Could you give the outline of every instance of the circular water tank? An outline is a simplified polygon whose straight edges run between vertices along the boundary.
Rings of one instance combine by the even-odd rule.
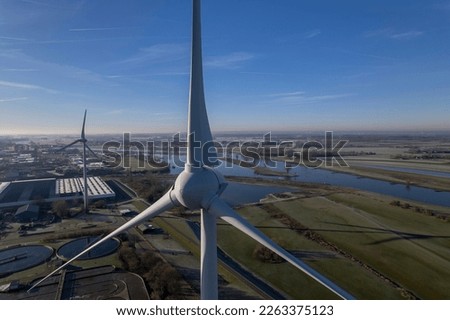
[[[57,256],[62,260],[68,260],[72,258],[81,252],[100,239],[99,237],[90,236],[76,239],[69,242],[60,247],[57,251]],[[111,238],[104,242],[79,258],[77,259],[82,260],[87,260],[94,259],[105,256],[111,254],[117,250],[120,245],[120,241],[115,238]]]
[[[22,246],[16,246],[0,250],[0,276],[10,274],[31,268],[38,265],[43,263],[49,259],[53,254],[54,250],[50,247],[45,246],[41,245],[26,245]]]

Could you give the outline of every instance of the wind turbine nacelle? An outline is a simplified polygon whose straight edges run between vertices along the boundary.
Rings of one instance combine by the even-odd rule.
[[[192,210],[207,208],[209,203],[215,196],[219,196],[224,190],[227,184],[222,175],[211,168],[205,166],[200,168],[196,168],[195,170],[184,170],[178,177],[175,182],[174,191],[176,198],[182,205]]]

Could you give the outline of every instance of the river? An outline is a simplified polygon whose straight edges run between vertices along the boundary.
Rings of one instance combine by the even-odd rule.
[[[297,176],[288,178],[282,177],[264,176],[255,174],[253,169],[241,167],[237,165],[233,165],[229,168],[223,163],[216,169],[225,176],[256,177],[272,180],[282,181],[288,179],[295,181],[327,184],[346,187],[388,195],[397,198],[407,199],[435,205],[450,207],[450,192],[442,192],[427,188],[397,184],[375,179],[356,176],[351,174],[339,173],[324,169],[318,168],[308,168],[304,166],[296,166],[289,171]],[[245,195],[249,194],[249,199],[243,202],[254,202],[257,196],[275,192],[281,192],[284,190],[276,190],[275,187],[263,186],[257,188],[254,186],[248,188],[244,185],[231,185],[235,197],[245,200]],[[172,160],[171,174],[177,174],[183,171],[184,167],[174,166]],[[284,171],[284,162],[273,162],[274,170]],[[290,190],[287,187],[285,191]],[[184,156],[181,160],[185,160]]]

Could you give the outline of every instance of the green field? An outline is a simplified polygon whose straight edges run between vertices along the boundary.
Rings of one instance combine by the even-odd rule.
[[[349,167],[341,167],[335,166],[326,168],[326,169],[338,172],[351,174],[396,183],[401,183],[407,185],[412,185],[443,191],[450,191],[450,178],[442,177],[413,173],[388,170],[385,170],[381,168],[373,168],[365,166],[361,166],[361,162],[355,162],[349,161]],[[424,170],[430,170],[436,166],[432,167],[424,165],[413,167],[402,164],[403,167],[410,168],[410,167]],[[365,164],[391,164],[388,162],[371,162],[369,161]],[[446,167],[449,165],[442,165],[441,169]],[[449,172],[445,170],[438,170],[444,172]]]
[[[143,172],[148,171],[157,173],[158,172],[167,172],[168,168],[167,166],[160,166],[156,165],[152,166],[152,164],[148,161],[143,159],[139,159],[133,156],[130,156],[127,160],[127,169],[131,170],[133,172]]]
[[[445,220],[391,205],[391,198],[368,193],[344,192],[317,193],[317,196],[275,202],[270,204],[242,208],[239,212],[273,239],[295,254],[301,257],[309,264],[360,299],[450,299],[450,223]],[[228,225],[222,223],[219,228],[219,245],[247,267],[296,299],[332,298],[331,294],[286,263],[274,264],[261,262],[252,256],[257,245],[254,241]]]

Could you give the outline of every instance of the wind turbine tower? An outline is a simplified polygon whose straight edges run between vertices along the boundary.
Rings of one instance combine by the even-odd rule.
[[[341,288],[336,284],[281,247],[234,211],[220,196],[225,189],[227,184],[223,176],[212,167],[217,162],[217,155],[213,145],[212,136],[207,115],[204,94],[202,60],[200,0],[193,0],[193,19],[192,42],[191,72],[187,131],[188,143],[187,160],[184,171],[180,173],[174,184],[166,194],[148,208],[132,219],[67,262],[34,285],[34,287],[84,254],[105,241],[174,207],[181,205],[190,209],[201,211],[201,252],[200,263],[201,299],[218,299],[217,248],[217,231],[216,220],[219,218],[233,226],[276,253],[301,271],[332,291],[338,296],[345,299],[353,299],[353,296]]]
[[[84,209],[84,213],[88,213],[88,188],[87,175],[86,154],[88,149],[93,155],[97,157],[97,156],[87,144],[87,140],[85,134],[85,126],[86,120],[87,110],[85,110],[83,122],[80,139],[78,139],[58,150],[58,151],[62,151],[78,143],[82,143],[83,147],[82,153],[83,169],[83,193]]]

